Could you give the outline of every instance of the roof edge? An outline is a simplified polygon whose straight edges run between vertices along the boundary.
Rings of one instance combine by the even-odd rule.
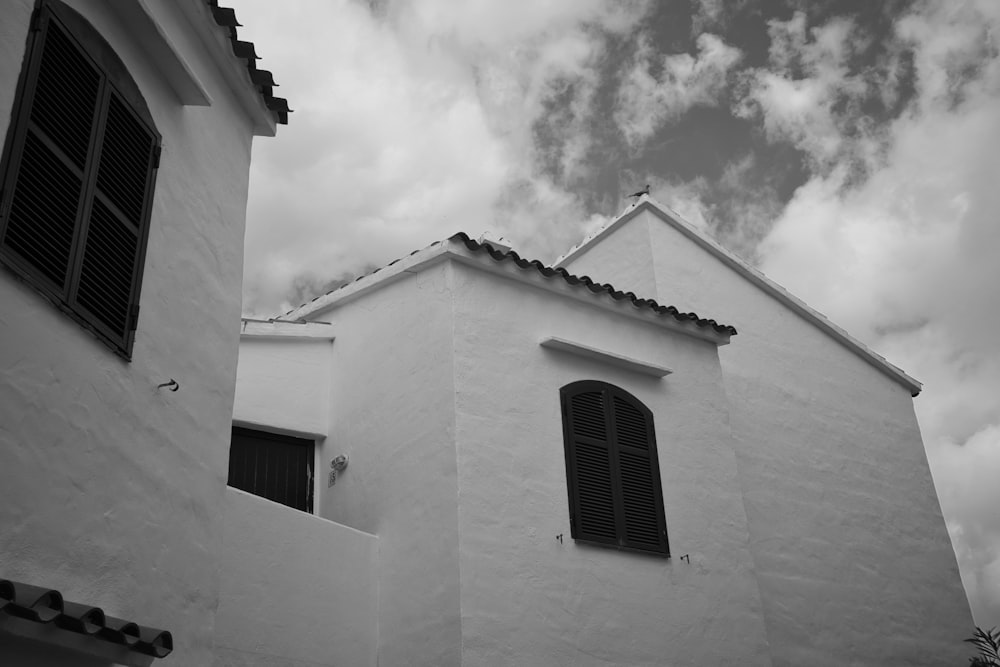
[[[173,651],[173,637],[170,631],[141,625],[134,621],[110,616],[99,606],[68,601],[59,590],[35,585],[0,577],[0,630],[49,644],[58,646],[107,661],[124,664],[150,664],[153,658],[164,658]]]
[[[285,321],[304,321],[304,318],[314,316],[360,297],[368,292],[388,285],[404,277],[408,273],[412,273],[443,260],[446,250],[443,246],[444,242],[438,241],[426,247],[412,252],[403,258],[399,258],[369,273],[357,277],[353,281],[319,296],[289,311],[275,319]]]
[[[243,317],[241,321],[240,337],[255,339],[306,340],[335,340],[332,323],[312,321],[307,322],[299,321],[289,321],[281,319],[273,319],[263,320]]]
[[[256,63],[258,59],[252,42],[239,41],[236,28],[240,26],[232,9],[218,6],[218,0],[187,0],[177,3],[181,13],[209,53],[211,58],[226,84],[233,93],[237,102],[251,120],[254,136],[276,136],[277,124],[287,124],[287,114],[291,112],[285,99],[273,96],[274,81],[271,72],[257,68]]]
[[[466,265],[505,277],[533,284],[553,293],[589,303],[618,314],[640,319],[718,345],[728,344],[730,337],[737,333],[734,327],[700,317],[693,313],[682,313],[672,306],[662,306],[650,299],[640,299],[630,292],[621,292],[606,284],[598,284],[586,276],[577,277],[561,269],[546,266],[536,260],[523,260],[514,251],[505,252],[473,240],[460,231],[446,240],[436,242],[392,263],[292,310],[277,319],[286,320],[300,320],[318,315],[429,267],[446,260],[454,260]]]
[[[922,384],[810,306],[777,283],[686,221],[676,212],[645,194],[627,211],[573,248],[554,263],[557,268],[586,253],[600,240],[639,214],[642,210],[648,210],[794,312],[798,314],[891,379],[910,391],[912,397],[916,397],[922,389]]]

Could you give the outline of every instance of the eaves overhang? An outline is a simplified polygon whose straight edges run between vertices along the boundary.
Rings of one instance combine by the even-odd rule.
[[[271,72],[257,67],[258,57],[254,43],[238,39],[237,28],[241,26],[233,9],[219,6],[218,0],[184,0],[177,3],[189,24],[198,36],[242,106],[252,120],[254,134],[260,136],[275,136],[277,124],[287,124],[290,110],[286,99],[274,95],[273,90],[277,85]],[[148,0],[136,0],[148,14],[153,12],[147,5]]]
[[[513,251],[498,250],[487,243],[479,243],[460,231],[449,238],[412,253],[290,311],[277,319],[291,321],[316,317],[378,289],[444,261],[455,261],[488,273],[532,285],[561,296],[586,303],[623,316],[644,321],[719,345],[725,345],[736,332],[736,328],[690,313],[682,312],[673,306],[664,306],[651,299],[638,298],[633,292],[623,292],[608,284],[597,283],[586,276],[574,276],[564,269],[547,266],[536,260],[525,260]]]
[[[57,645],[73,648],[130,664],[147,664],[151,658],[164,658],[173,651],[173,639],[170,631],[142,626],[133,621],[108,616],[100,607],[66,601],[60,591],[0,577],[0,629],[36,640],[49,641]],[[136,662],[129,657],[136,654],[147,658]]]
[[[907,389],[914,398],[922,390],[922,384],[831,321],[819,312],[693,226],[669,208],[645,195],[626,212],[597,231],[557,260],[553,265],[560,267],[586,253],[602,239],[644,211],[648,211],[675,229],[760,289],[784,305],[889,378]]]

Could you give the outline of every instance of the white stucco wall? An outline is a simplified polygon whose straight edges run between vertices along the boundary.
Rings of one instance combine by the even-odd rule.
[[[286,430],[304,435],[326,436],[329,429],[331,340],[309,340],[243,337],[240,341],[236,391],[233,418],[235,422],[248,426],[258,425]]]
[[[604,243],[612,242],[615,250],[602,253],[602,261],[600,265],[588,265],[588,270],[579,270],[584,266],[574,267],[570,272],[579,276],[587,276],[599,283],[605,283],[610,279],[606,276],[615,276],[617,282],[611,284],[617,289],[631,291],[642,299],[656,292],[656,279],[653,254],[648,239],[648,232],[645,225],[626,225],[618,230],[613,239],[605,239]]]
[[[439,264],[329,312],[317,314],[316,319],[333,323],[338,336],[332,347],[329,436],[326,442],[327,452],[348,455],[349,467],[338,478],[335,487],[325,489],[319,511],[323,517],[379,536],[379,665],[459,665],[461,660],[458,561],[457,479],[454,437],[454,391],[452,349],[452,304],[447,264]]]
[[[933,486],[909,392],[647,211],[643,212],[568,264],[567,269],[631,289],[620,277],[601,270],[605,256],[629,252],[625,229],[645,230],[653,251],[656,292],[647,296],[734,325],[740,333],[720,351],[754,558],[775,665],[937,665],[966,663],[968,651],[961,641],[974,626]]]
[[[108,41],[136,79],[163,139],[163,154],[156,183],[133,359],[127,363],[5,270],[0,271],[0,453],[0,570],[5,576],[61,590],[69,600],[101,606],[110,614],[173,632],[175,664],[211,665],[211,642],[219,583],[215,557],[221,545],[223,503],[239,330],[243,240],[252,126],[198,38],[185,32],[170,35],[212,97],[212,107],[183,107],[131,32],[111,10],[110,2],[70,1]],[[11,0],[0,13],[0,138],[6,135],[33,2]],[[179,12],[178,4],[164,0],[149,3],[161,14]],[[179,392],[160,391],[155,386],[172,378],[181,383]]]
[[[456,264],[455,271],[455,379],[464,664],[559,665],[770,665],[757,587],[747,546],[747,533],[716,346]],[[583,378],[605,381],[625,389],[644,402],[654,415],[671,559],[575,544],[570,533],[559,387]],[[553,335],[674,369],[662,380],[539,346],[540,339]],[[690,564],[678,558],[689,553]]]
[[[279,664],[294,667],[377,665],[377,592],[378,539],[372,535],[304,513],[229,487],[224,498],[223,542],[220,597],[216,625],[216,665],[220,667],[262,667]]]
[[[329,442],[349,457],[350,465],[320,502],[320,515],[379,536],[379,664],[661,664],[667,655],[678,664],[770,664],[728,421],[726,401],[716,345],[599,309],[591,304],[534,288],[448,260],[399,275],[393,283],[310,316],[333,324],[338,336],[331,349]],[[673,560],[574,544],[570,537],[559,392],[564,383],[586,378],[605,380],[629,390],[654,410]],[[674,369],[664,380],[539,346],[550,335]]]

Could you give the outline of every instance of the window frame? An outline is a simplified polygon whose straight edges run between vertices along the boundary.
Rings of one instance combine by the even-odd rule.
[[[87,19],[58,0],[38,0],[32,14],[21,67],[0,163],[0,264],[92,334],[123,359],[130,362],[138,323],[139,305],[162,139],[138,86],[114,50]],[[51,38],[53,22],[97,76],[94,110],[83,167],[73,167],[81,182],[62,286],[38,267],[39,256],[30,257],[3,243],[10,225],[16,185],[21,173],[34,102],[39,90],[39,74],[46,45]],[[145,158],[146,172],[137,220],[129,218],[106,192],[98,190],[98,178],[111,106],[124,113],[146,133],[151,143],[148,155],[133,154],[141,160]],[[127,271],[129,278],[128,301],[112,297],[112,307],[125,307],[123,328],[115,329],[78,298],[88,249],[88,238],[94,219],[91,213],[95,203],[100,203],[111,221],[105,223],[105,232],[124,222],[130,225],[136,241],[130,271],[121,256],[112,257],[95,248],[91,271],[93,276],[105,276],[109,270]],[[41,135],[34,129],[34,137],[51,152],[50,143],[58,152],[51,157],[66,168],[65,153],[47,134]],[[38,181],[24,186],[37,186],[42,193],[57,192],[52,186]],[[29,233],[28,243],[35,247],[44,242]],[[106,293],[90,291],[91,300]]]
[[[227,464],[227,486],[238,489],[269,501],[309,514],[314,514],[316,503],[316,449],[317,445],[316,440],[306,437],[281,434],[252,427],[233,424],[231,430],[231,436],[229,454]],[[309,472],[306,490],[305,507],[300,507],[268,495],[266,489],[261,493],[253,488],[247,488],[257,484],[238,484],[233,482],[234,470],[234,462],[233,449],[238,437],[249,439],[259,442],[279,443],[285,447],[297,447],[309,450],[305,458]]]
[[[598,380],[582,380],[560,387],[560,397],[571,535],[576,542],[614,548],[618,550],[648,554],[669,558],[670,554],[655,433],[653,414],[640,400],[620,387]],[[586,532],[581,525],[580,489],[581,485],[578,473],[576,443],[580,438],[585,445],[597,445],[601,439],[589,437],[584,433],[577,433],[571,401],[576,395],[600,392],[612,497],[615,538],[610,538]],[[622,400],[640,413],[645,424],[646,443],[653,507],[645,509],[655,512],[656,530],[661,541],[657,546],[628,539],[626,532],[626,515],[620,459],[623,445],[619,442],[621,431],[616,422],[614,402],[615,398]],[[634,455],[636,448],[625,444],[626,452]]]

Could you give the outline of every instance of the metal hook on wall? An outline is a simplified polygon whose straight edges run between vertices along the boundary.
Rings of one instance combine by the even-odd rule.
[[[172,378],[167,382],[157,385],[158,389],[162,388],[166,388],[171,391],[174,392],[178,391],[180,386],[178,382]]]

